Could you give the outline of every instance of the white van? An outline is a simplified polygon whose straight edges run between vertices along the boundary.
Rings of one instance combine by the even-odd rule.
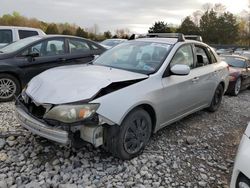
[[[18,40],[32,36],[39,35],[45,35],[45,33],[40,29],[25,27],[7,26],[0,26],[0,48]]]

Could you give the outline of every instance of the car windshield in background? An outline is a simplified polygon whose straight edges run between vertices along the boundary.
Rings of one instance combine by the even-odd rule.
[[[224,56],[223,58],[223,56],[221,57],[222,59],[223,60],[228,63],[228,65],[232,67],[243,68],[245,67],[245,60],[241,58],[235,57],[228,57]]]
[[[112,39],[110,40],[108,39],[100,43],[107,46],[112,46],[112,47],[117,45],[121,43],[122,42],[124,41],[122,40],[116,40]]]
[[[0,30],[0,43],[7,44],[11,43],[12,41],[12,31],[7,29],[4,29]]]
[[[29,37],[15,42],[10,44],[7,46],[3,48],[2,47],[0,51],[3,53],[11,53],[21,49],[29,44],[38,40],[42,38],[38,36],[34,36],[36,37]]]
[[[93,64],[98,65],[111,67],[145,74],[150,74],[156,71],[160,67],[166,56],[169,50],[171,45],[163,43],[145,42],[138,41],[134,42],[127,42],[120,45],[109,50],[102,55],[93,62]]]

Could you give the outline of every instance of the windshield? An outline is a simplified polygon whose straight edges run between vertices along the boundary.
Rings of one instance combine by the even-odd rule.
[[[121,40],[110,39],[112,40],[108,39],[106,41],[105,39],[102,43],[101,41],[101,44],[113,47],[114,46],[115,46],[125,41]]]
[[[226,57],[220,57],[225,61],[226,61],[229,66],[234,67],[241,68],[245,68],[245,60],[243,58],[233,57],[228,57],[224,56]]]
[[[8,46],[1,48],[0,52],[1,51],[3,53],[11,53],[23,48],[24,47],[31,43],[40,39],[42,38],[38,36],[34,36],[36,37],[29,37],[15,42],[8,45]]]
[[[146,74],[150,74],[158,70],[162,63],[165,59],[168,52],[170,48],[170,45],[165,43],[144,42],[140,41],[132,41],[130,42],[126,42],[107,51],[93,62],[93,64],[111,67],[141,73]]]

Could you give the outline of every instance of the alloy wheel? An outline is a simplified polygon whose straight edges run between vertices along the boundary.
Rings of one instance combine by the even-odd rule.
[[[0,98],[2,99],[6,99],[10,98],[16,93],[16,89],[17,89],[16,85],[14,81],[8,78],[1,78],[0,81]]]
[[[238,78],[235,84],[235,95],[238,95],[241,89],[241,78]]]

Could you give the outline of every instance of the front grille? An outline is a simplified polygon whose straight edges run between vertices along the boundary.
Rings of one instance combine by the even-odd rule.
[[[29,98],[28,97],[26,101],[25,101],[21,99],[20,102],[27,108],[28,112],[32,114],[34,116],[40,119],[42,119],[46,111],[46,108],[41,105],[37,105]]]

